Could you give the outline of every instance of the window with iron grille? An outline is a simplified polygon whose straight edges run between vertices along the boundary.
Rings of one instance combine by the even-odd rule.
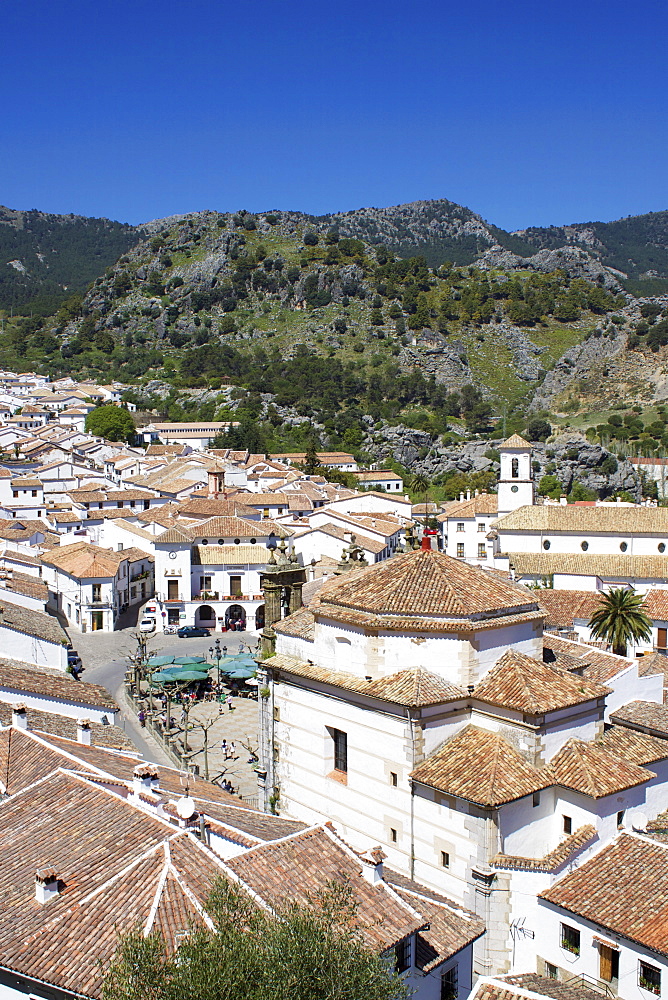
[[[463,558],[464,556],[464,543],[457,543],[457,557],[459,558]]]
[[[561,947],[575,955],[580,955],[580,931],[566,924],[561,923]]]
[[[661,969],[652,965],[641,961],[639,964],[639,977],[638,981],[640,987],[659,996],[661,992]]]
[[[457,526],[456,528],[457,532],[464,532],[465,528],[465,523],[463,522],[457,522]]]
[[[397,972],[401,973],[410,967],[411,961],[411,957],[410,938],[405,938],[395,946],[395,967]]]
[[[347,772],[348,768],[347,747],[347,733],[334,728],[332,735],[334,746],[334,769],[340,771]]]
[[[479,543],[478,546],[478,557],[481,558],[485,558],[486,556],[486,547],[485,543]]]
[[[441,976],[441,981],[440,1000],[456,1000],[458,993],[458,967],[455,963],[455,965],[443,972]]]

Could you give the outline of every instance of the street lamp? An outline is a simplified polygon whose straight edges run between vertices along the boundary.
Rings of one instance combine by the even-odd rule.
[[[215,645],[210,647],[209,651],[212,661],[215,656],[217,669],[217,678],[218,688],[220,688],[220,663],[221,659],[227,652],[227,646],[221,649],[220,640],[216,638]]]

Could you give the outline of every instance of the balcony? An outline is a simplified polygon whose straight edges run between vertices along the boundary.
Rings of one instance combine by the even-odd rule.
[[[201,591],[201,592],[194,594],[192,598],[193,601],[216,601],[220,599],[218,592],[208,591]]]
[[[150,574],[148,570],[145,570],[137,574],[131,576],[130,582],[135,582],[135,581],[148,579]]]
[[[84,602],[85,607],[97,610],[110,609],[112,606],[112,602],[107,600],[96,600],[92,599],[94,600]]]

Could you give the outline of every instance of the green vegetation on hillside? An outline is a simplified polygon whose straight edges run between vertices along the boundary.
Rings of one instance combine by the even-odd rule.
[[[49,215],[38,211],[16,212],[0,207],[0,309],[46,316],[54,312],[62,301],[74,292],[81,292],[121,255],[140,240],[142,234],[134,227],[105,219],[97,219],[74,216]]]

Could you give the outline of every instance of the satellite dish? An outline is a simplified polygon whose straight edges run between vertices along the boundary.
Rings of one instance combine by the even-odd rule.
[[[631,811],[629,819],[632,829],[643,832],[646,831],[648,823],[648,818],[640,809]]]
[[[188,794],[177,801],[176,810],[179,817],[184,820],[192,819],[196,811],[196,805],[193,799]]]

